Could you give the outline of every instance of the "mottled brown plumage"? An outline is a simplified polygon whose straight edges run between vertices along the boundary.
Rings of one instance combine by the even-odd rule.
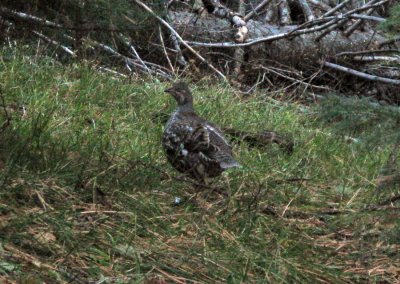
[[[213,124],[198,116],[193,109],[193,100],[192,95],[187,85],[183,81],[175,84],[165,91],[174,97],[177,102],[178,106],[169,119],[165,127],[162,142],[168,160],[175,169],[186,174],[199,181],[204,182],[207,177],[215,177],[219,175],[228,168],[241,166],[232,158],[232,150],[228,142],[221,131]]]

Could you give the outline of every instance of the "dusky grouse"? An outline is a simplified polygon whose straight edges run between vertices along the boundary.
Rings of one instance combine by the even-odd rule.
[[[181,172],[189,175],[200,182],[205,183],[208,177],[215,177],[219,175],[226,169],[241,166],[232,158],[232,150],[227,140],[221,131],[213,124],[198,116],[195,112],[193,106],[193,98],[190,90],[186,84],[182,82],[178,82],[165,91],[173,96],[177,102],[178,106],[169,119],[165,127],[162,142],[168,160],[174,168]]]

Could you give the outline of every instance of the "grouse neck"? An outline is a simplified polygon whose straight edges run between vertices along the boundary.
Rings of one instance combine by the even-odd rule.
[[[194,105],[190,102],[187,103],[182,105],[179,105],[178,108],[178,112],[192,112],[194,111],[193,106]]]

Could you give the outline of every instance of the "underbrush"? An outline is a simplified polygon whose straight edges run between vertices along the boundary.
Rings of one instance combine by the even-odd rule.
[[[0,59],[1,116],[0,157],[0,281],[29,283],[299,283],[347,283],[351,282],[394,283],[400,280],[400,238],[399,209],[394,202],[380,206],[400,191],[396,185],[380,190],[376,189],[375,181],[387,164],[398,132],[399,116],[396,108],[371,105],[363,100],[344,100],[336,96],[319,105],[305,106],[282,102],[260,92],[249,98],[242,98],[230,88],[221,84],[211,85],[206,81],[191,85],[198,113],[221,126],[254,132],[269,129],[285,135],[295,142],[294,152],[289,155],[274,145],[262,148],[250,147],[244,143],[234,145],[235,156],[244,168],[229,171],[213,181],[212,187],[224,188],[229,198],[206,189],[196,195],[197,188],[169,166],[163,154],[160,140],[166,116],[174,109],[175,103],[163,91],[168,85],[151,78],[144,80],[130,80],[98,72],[92,67],[81,65],[63,66],[51,59],[5,49]]]

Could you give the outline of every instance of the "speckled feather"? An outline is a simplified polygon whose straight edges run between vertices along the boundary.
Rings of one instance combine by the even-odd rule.
[[[167,90],[177,101],[178,107],[171,116],[165,127],[162,142],[168,160],[174,168],[181,172],[188,174],[193,178],[200,181],[204,181],[208,177],[214,177],[220,175],[225,169],[240,166],[232,157],[232,151],[230,146],[220,129],[213,124],[200,117],[194,112],[192,95],[186,84],[182,83],[177,83],[171,88]]]

